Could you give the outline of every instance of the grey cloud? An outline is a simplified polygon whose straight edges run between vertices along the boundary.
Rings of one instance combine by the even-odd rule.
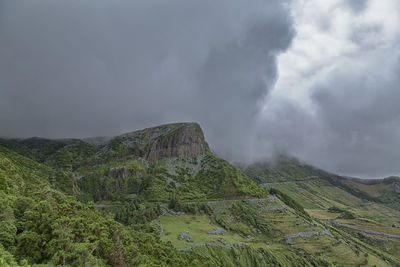
[[[37,1],[2,1],[0,11],[0,135],[13,136],[41,136],[54,137],[111,135],[157,124],[175,121],[199,121],[204,128],[211,144],[215,144],[216,149],[233,157],[243,153],[245,146],[254,135],[259,99],[267,93],[276,78],[276,56],[287,49],[293,37],[292,21],[284,5],[287,1],[201,0],[164,0],[108,1],[103,0],[69,1],[41,0]],[[243,144],[242,148],[231,144]]]
[[[266,111],[259,123],[258,136],[261,152],[257,151],[257,155],[263,155],[264,151],[284,151],[314,165],[339,174],[372,178],[383,177],[391,175],[400,175],[400,107],[399,103],[400,95],[400,39],[394,35],[389,37],[388,32],[391,26],[372,20],[368,21],[364,18],[363,22],[347,28],[349,41],[353,42],[354,50],[329,61],[310,67],[310,73],[301,73],[300,81],[311,81],[311,88],[306,88],[310,95],[310,104],[303,106],[290,98],[280,97],[273,98],[268,101]],[[351,5],[359,12],[368,7],[368,1],[357,2],[345,1],[346,5],[336,6],[344,11]],[[329,28],[321,28],[320,30],[329,34]]]
[[[276,14],[263,21],[258,21],[250,26],[245,32],[243,40],[235,40],[224,47],[211,50],[205,64],[201,67],[199,75],[199,88],[203,89],[198,91],[197,100],[200,105],[198,111],[202,116],[206,116],[208,123],[218,136],[210,136],[217,147],[225,157],[237,159],[246,159],[253,153],[252,149],[256,136],[257,117],[259,110],[259,102],[268,91],[275,81],[277,73],[276,66],[276,55],[290,44],[293,33],[291,29],[277,22],[282,14]],[[225,133],[222,139],[220,133]]]
[[[162,123],[181,121],[198,121],[203,127],[210,145],[223,156],[235,160],[252,159],[269,155],[275,151],[285,151],[318,166],[338,173],[372,177],[399,173],[400,119],[399,99],[400,69],[398,43],[385,49],[376,37],[383,30],[374,24],[353,29],[352,40],[359,49],[359,54],[332,70],[328,78],[313,85],[311,99],[314,110],[305,109],[286,99],[274,99],[267,105],[268,114],[259,114],[264,102],[278,77],[277,56],[289,48],[294,37],[293,23],[286,6],[289,1],[201,0],[138,0],[132,1],[80,0],[60,1],[56,0],[18,1],[0,1],[0,135],[13,136],[81,137],[112,135]],[[346,1],[355,12],[362,12],[368,1]],[[309,75],[313,78],[323,66],[316,66]]]
[[[261,140],[270,146],[273,139],[272,148],[289,152],[310,163],[333,172],[341,174],[371,178],[382,177],[400,174],[400,117],[399,92],[400,76],[400,56],[394,56],[392,48],[376,54],[372,54],[359,59],[354,59],[354,63],[362,60],[364,68],[358,64],[353,65],[345,64],[341,65],[330,74],[329,78],[314,85],[312,89],[312,100],[315,110],[305,109],[287,100],[277,100],[272,113],[264,119]]]
[[[374,61],[378,66],[373,65],[359,73],[346,73],[346,71],[338,71],[332,75],[330,79],[323,84],[317,85],[313,96],[314,102],[317,106],[318,119],[323,129],[324,136],[326,140],[326,151],[331,162],[331,168],[344,173],[350,173],[357,169],[359,175],[377,176],[382,175],[400,174],[399,166],[400,152],[396,147],[400,147],[400,106],[398,102],[400,95],[399,87],[400,81],[400,64],[397,59],[392,63],[388,60],[383,60],[387,55],[380,55],[381,60]],[[380,64],[393,64],[387,72]]]
[[[357,13],[361,12],[365,9],[367,5],[369,0],[344,0],[344,4],[345,2],[353,11]]]

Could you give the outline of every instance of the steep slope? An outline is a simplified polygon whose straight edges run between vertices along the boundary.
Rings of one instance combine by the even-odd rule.
[[[264,161],[255,163],[241,168],[245,174],[263,186],[268,187],[281,184],[290,184],[296,182],[302,182],[323,181],[328,183],[362,199],[372,201],[381,202],[378,198],[359,188],[349,183],[349,178],[348,178],[334,174],[304,163],[294,157],[282,155],[271,161]]]
[[[210,150],[204,138],[203,131],[197,123],[173,123],[149,128],[125,134],[109,139],[94,139],[82,140],[74,139],[52,140],[37,138],[32,138],[24,140],[6,140],[2,142],[17,152],[42,162],[54,168],[68,173],[79,188],[80,199],[87,201],[122,201],[128,198],[139,198],[152,201],[167,201],[171,199],[189,200],[258,197],[266,194],[265,190],[227,162],[215,156]]]
[[[328,175],[328,173],[324,171],[314,167],[306,164],[293,157],[285,155],[280,155],[270,161],[260,161],[247,166],[242,166],[241,169],[250,177],[254,180],[261,184],[279,182],[283,182],[297,180],[308,180],[310,179]]]
[[[75,140],[59,148],[43,160],[44,164],[0,146],[0,226],[0,260],[8,266],[40,264],[71,266],[136,266],[142,264],[149,266],[230,266],[239,264],[249,266],[269,266],[277,263],[288,266],[301,261],[303,266],[313,266],[320,260],[304,259],[292,252],[283,253],[275,252],[243,244],[235,244],[231,247],[212,246],[202,247],[190,251],[180,252],[168,244],[161,242],[156,234],[150,234],[132,230],[138,228],[151,232],[154,225],[148,221],[160,215],[158,205],[146,203],[136,198],[128,203],[122,203],[123,211],[132,212],[134,221],[128,221],[129,229],[111,219],[109,215],[102,216],[93,204],[84,204],[76,200],[73,195],[80,196],[80,191],[69,192],[73,196],[69,196],[58,190],[69,191],[58,186],[57,175],[73,182],[79,182],[83,177],[75,177],[73,173],[77,173],[83,168],[96,167],[106,171],[107,175],[118,180],[124,177],[137,176],[144,177],[146,172],[150,172],[149,178],[167,171],[176,173],[176,177],[193,180],[192,187],[199,186],[206,193],[214,192],[217,198],[230,197],[225,188],[229,188],[229,193],[244,189],[244,185],[259,191],[257,186],[227,162],[217,158],[209,151],[188,157],[178,151],[175,157],[153,160],[133,154],[124,154],[114,159],[93,156],[94,162],[85,158],[83,151],[88,151],[88,146]],[[231,210],[233,216],[240,216],[245,221],[232,228],[252,234],[254,225],[258,225],[262,231],[268,231],[268,223],[257,220],[255,224],[240,214],[240,209],[245,206],[240,205]],[[74,164],[70,165],[60,164],[70,161],[60,160],[59,154],[64,155],[71,153],[84,156]],[[119,211],[120,206],[114,203],[110,207],[117,210],[116,214],[121,221],[125,214]],[[197,172],[198,176],[194,176],[182,166],[193,165],[191,169]],[[98,155],[110,151],[105,146],[97,148]],[[126,165],[122,168],[109,168],[112,162]],[[139,161],[143,169],[134,164]],[[161,194],[165,193],[165,188],[161,188]],[[249,196],[243,191],[242,197]],[[156,214],[149,214],[151,209]],[[175,193],[183,191],[179,189]]]
[[[1,140],[9,149],[0,146],[0,193],[3,197],[0,225],[0,258],[6,258],[7,263],[22,262],[78,266],[128,266],[144,264],[151,266],[346,266],[400,266],[399,212],[379,202],[379,198],[350,183],[354,181],[320,170],[289,157],[281,157],[276,163],[261,163],[238,170],[226,161],[215,156],[209,149],[200,126],[195,123],[177,123],[153,127],[109,138],[51,140],[45,139]]]
[[[399,250],[400,246],[400,213],[398,209],[400,203],[396,189],[399,180],[395,177],[378,180],[366,180],[351,178],[347,178],[332,174],[304,164],[299,164],[299,160],[291,160],[287,159],[276,164],[269,163],[250,166],[244,171],[255,180],[261,176],[262,185],[272,192],[282,192],[304,208],[307,213],[313,218],[320,220],[348,233],[358,239],[392,254],[399,260],[400,256]],[[292,177],[283,178],[273,176],[283,172],[287,175],[290,169]],[[301,172],[308,176],[300,176]]]
[[[143,264],[156,266],[171,265],[177,266],[188,265],[197,260],[193,257],[180,253],[167,244],[161,243],[158,239],[151,235],[131,230],[109,218],[102,217],[93,205],[86,205],[55,189],[56,185],[49,184],[53,176],[57,171],[0,146],[0,263],[6,266],[28,266],[28,264],[43,264],[69,266],[129,266]]]
[[[390,205],[394,208],[400,209],[400,177],[393,176],[381,179],[373,179],[369,180],[361,179],[349,178],[346,182],[348,185],[358,189],[359,190],[363,191],[376,198],[381,202]]]

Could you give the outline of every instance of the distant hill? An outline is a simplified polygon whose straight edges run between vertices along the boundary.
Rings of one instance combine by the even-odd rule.
[[[294,157],[285,155],[282,155],[275,158],[271,161],[265,161],[257,162],[241,168],[245,174],[260,184],[267,187],[273,186],[276,184],[286,184],[296,182],[308,182],[322,180],[349,193],[362,199],[379,202],[383,200],[375,194],[371,194],[362,187],[362,185],[370,184],[388,183],[396,178],[388,178],[385,180],[365,180],[357,178],[351,178],[338,175],[331,173],[305,163]]]
[[[250,177],[254,180],[262,184],[267,183],[282,182],[296,180],[304,180],[308,179],[317,178],[323,176],[329,175],[329,173],[322,170],[301,162],[301,161],[294,157],[285,155],[280,155],[269,161],[259,161],[246,166],[242,166],[241,169]]]
[[[400,209],[400,177],[394,176],[380,179],[373,179],[369,180],[367,179],[363,179],[351,178],[347,179],[346,184],[357,189],[367,193],[371,196],[379,200],[380,202],[385,203],[395,208]]]

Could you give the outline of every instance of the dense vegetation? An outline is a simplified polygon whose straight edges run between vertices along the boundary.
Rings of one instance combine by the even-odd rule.
[[[151,222],[163,212],[158,202],[176,202],[177,207],[191,213],[210,213],[208,206],[201,204],[180,204],[182,200],[221,199],[250,195],[259,196],[266,194],[264,190],[246,177],[227,162],[217,158],[208,149],[206,154],[187,158],[163,159],[157,162],[148,161],[144,156],[149,145],[140,147],[137,143],[126,147],[126,143],[131,142],[132,134],[111,139],[107,144],[98,146],[77,139],[52,140],[33,138],[25,140],[1,140],[0,153],[0,256],[8,265],[45,264],[80,266],[129,266],[143,264],[158,266],[165,265],[185,266],[195,264],[200,256],[196,254],[179,252],[170,245],[160,241]],[[178,135],[181,124],[162,127],[168,134],[169,139]],[[139,136],[143,139],[151,140],[158,130],[153,128],[148,131],[141,131]],[[98,205],[101,209],[96,208],[93,202],[107,202]],[[207,260],[202,259],[203,264],[207,265]],[[195,125],[194,134],[199,129]]]
[[[8,265],[42,263],[50,263],[58,265],[85,266],[115,266],[136,265],[143,263],[156,266],[169,264],[179,266],[187,264],[193,260],[187,255],[183,255],[170,246],[159,241],[155,236],[127,228],[110,218],[102,216],[93,204],[85,204],[75,200],[73,196],[68,196],[56,189],[45,180],[54,173],[45,171],[50,170],[45,166],[18,155],[0,146],[0,175],[9,185],[0,191],[0,256]]]
[[[382,217],[383,224],[372,217],[359,219],[369,212],[376,216],[373,205],[380,205],[387,191],[395,201],[398,179],[387,179],[382,187],[380,183],[367,186],[380,186],[379,194],[365,191],[363,186],[317,169],[288,157],[281,157],[278,163],[258,164],[239,170],[210,151],[198,124],[185,123],[163,125],[126,134],[114,138],[49,140],[40,138],[0,140],[0,266],[27,266],[37,264],[44,266],[316,266],[344,265],[348,262],[357,265],[382,266],[383,261],[397,267],[400,243],[368,236],[353,227],[340,229],[339,225],[363,224],[359,228],[372,226],[382,232],[397,234],[399,230],[395,215]],[[273,184],[269,191],[254,182]],[[329,224],[336,219],[340,224]]]
[[[328,173],[301,162],[295,158],[285,155],[280,155],[270,161],[262,161],[254,163],[248,166],[241,167],[246,174],[251,178],[261,184],[266,183],[287,181],[296,180],[303,180],[315,178],[328,175]]]

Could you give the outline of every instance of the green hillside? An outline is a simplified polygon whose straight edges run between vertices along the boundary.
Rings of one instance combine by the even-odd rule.
[[[298,160],[288,158],[277,163],[259,163],[246,167],[245,172],[255,180],[263,175],[262,185],[272,192],[276,190],[288,196],[295,202],[303,207],[310,216],[320,222],[335,227],[338,231],[343,231],[355,238],[394,256],[396,263],[390,263],[396,267],[400,258],[400,214],[399,209],[400,203],[398,187],[399,179],[395,177],[377,180],[366,180],[342,177],[328,173],[299,162]],[[273,175],[285,173],[286,177],[283,181]],[[289,169],[293,175],[287,175]],[[307,174],[307,178],[303,175],[300,174]]]
[[[78,201],[72,196],[68,196],[57,189],[57,183],[52,183],[55,176],[64,174],[0,146],[0,179],[2,187],[0,189],[0,226],[0,257],[3,261],[3,266],[17,266],[42,263],[49,265],[94,266],[135,265],[142,263],[153,265],[163,265],[170,264],[178,266],[193,261],[190,257],[183,256],[169,245],[162,243],[152,235],[131,230],[114,221],[113,219],[102,216],[93,204],[84,204]]]
[[[241,167],[246,174],[254,180],[261,184],[267,183],[282,182],[296,180],[303,180],[315,178],[329,174],[324,171],[303,163],[296,159],[296,158],[284,155],[280,155],[272,160],[268,161],[262,161],[254,163],[250,165]]]
[[[278,162],[254,164],[240,170],[211,152],[197,123],[175,123],[145,129],[110,138],[73,139],[53,140],[40,138],[0,140],[0,258],[4,266],[28,266],[36,264],[47,266],[400,266],[400,212],[383,201],[383,195],[398,181],[386,180],[387,189],[375,194],[364,188],[368,185],[328,173],[289,157],[281,157]]]

